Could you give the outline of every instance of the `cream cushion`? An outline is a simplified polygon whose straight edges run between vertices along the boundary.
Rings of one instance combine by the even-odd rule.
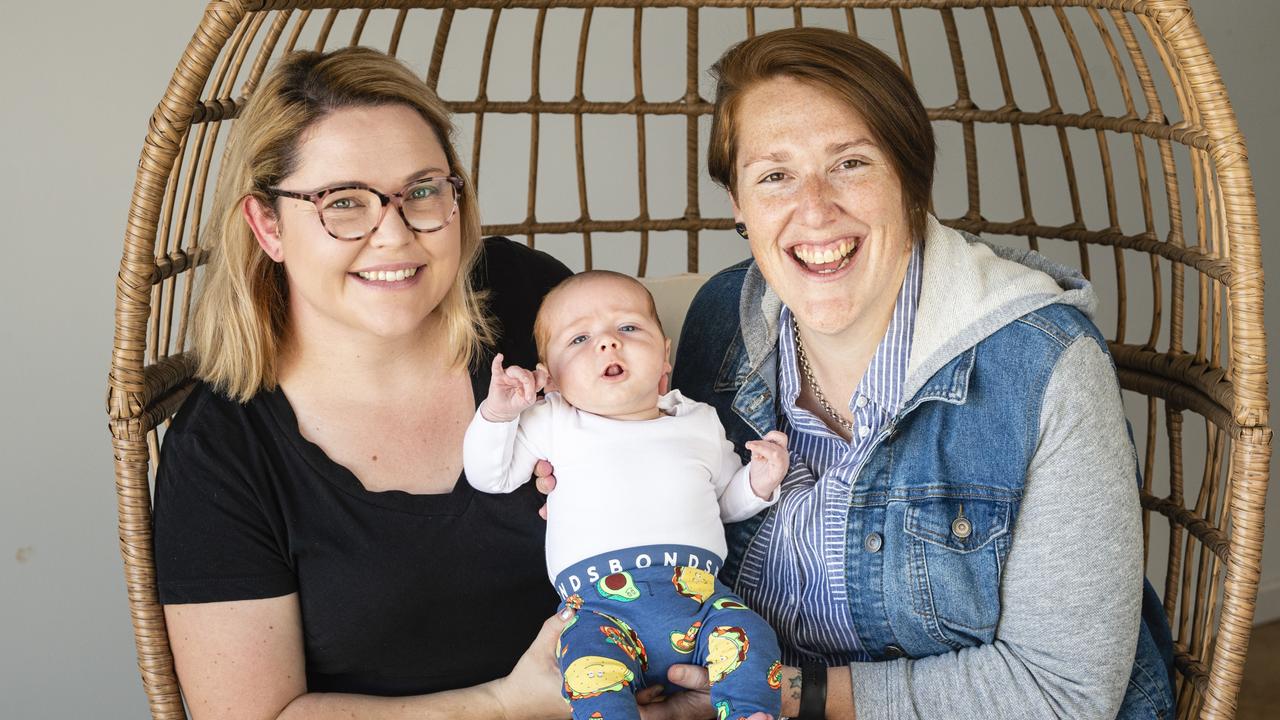
[[[670,360],[674,361],[683,323],[689,307],[696,293],[710,276],[706,274],[685,273],[663,277],[645,277],[640,279],[653,296],[660,320],[667,337],[671,339],[672,344]]]

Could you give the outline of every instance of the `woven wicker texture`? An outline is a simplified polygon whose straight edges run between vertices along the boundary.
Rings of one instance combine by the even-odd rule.
[[[1270,444],[1259,230],[1246,149],[1224,87],[1185,0],[529,0],[309,2],[216,0],[209,5],[151,120],[141,155],[117,285],[116,333],[107,401],[115,452],[121,547],[143,683],[155,718],[184,717],[154,578],[150,482],[164,426],[191,388],[193,363],[185,352],[193,286],[207,257],[201,233],[228,127],[270,63],[288,50],[362,44],[390,51],[421,70],[459,116],[462,152],[480,192],[486,232],[522,238],[580,268],[605,265],[643,275],[713,270],[748,253],[733,231],[728,205],[704,171],[711,88],[706,70],[725,47],[747,35],[794,24],[834,26],[861,35],[897,58],[920,89],[941,143],[934,209],[946,224],[1035,250],[1084,269],[1100,293],[1098,322],[1111,341],[1144,475],[1145,528],[1152,580],[1161,591],[1177,644],[1178,717],[1233,717],[1258,586]]]

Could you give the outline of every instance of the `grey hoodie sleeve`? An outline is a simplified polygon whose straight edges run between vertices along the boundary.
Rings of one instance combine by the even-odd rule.
[[[1001,585],[1002,613],[993,643],[934,657],[850,665],[858,720],[933,718],[1114,718],[1122,701],[1136,648],[1143,578],[1141,524],[1134,451],[1128,437],[1114,369],[1095,341],[1083,336],[1063,353],[1046,388],[1041,417],[1040,443],[1029,467],[1025,493]]]

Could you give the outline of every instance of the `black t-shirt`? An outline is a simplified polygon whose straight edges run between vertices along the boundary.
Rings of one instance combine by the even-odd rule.
[[[300,434],[292,408],[282,392],[262,392],[242,406],[200,383],[183,406],[165,436],[155,489],[155,546],[160,603],[173,604],[257,599],[298,593],[304,633],[308,690],[406,696],[468,686],[506,675],[558,603],[544,572],[544,522],[536,513],[543,500],[531,482],[509,495],[489,495],[475,491],[462,477],[451,493],[434,495],[367,491],[353,474]],[[535,311],[547,290],[570,273],[558,260],[504,239],[488,239],[477,272],[477,287],[490,289],[489,310],[501,325],[497,349],[509,362],[532,368],[537,359],[531,333]],[[487,395],[491,354],[485,353],[471,374],[476,403]]]

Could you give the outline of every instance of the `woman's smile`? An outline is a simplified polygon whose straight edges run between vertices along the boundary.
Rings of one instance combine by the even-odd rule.
[[[351,272],[347,274],[363,285],[380,289],[394,289],[411,287],[418,282],[418,271],[426,265],[409,265],[401,264],[393,266],[373,268]]]
[[[791,247],[789,251],[794,260],[807,272],[823,276],[832,276],[854,265],[857,252],[862,244],[862,236],[851,236],[831,242],[812,244],[799,244]]]

